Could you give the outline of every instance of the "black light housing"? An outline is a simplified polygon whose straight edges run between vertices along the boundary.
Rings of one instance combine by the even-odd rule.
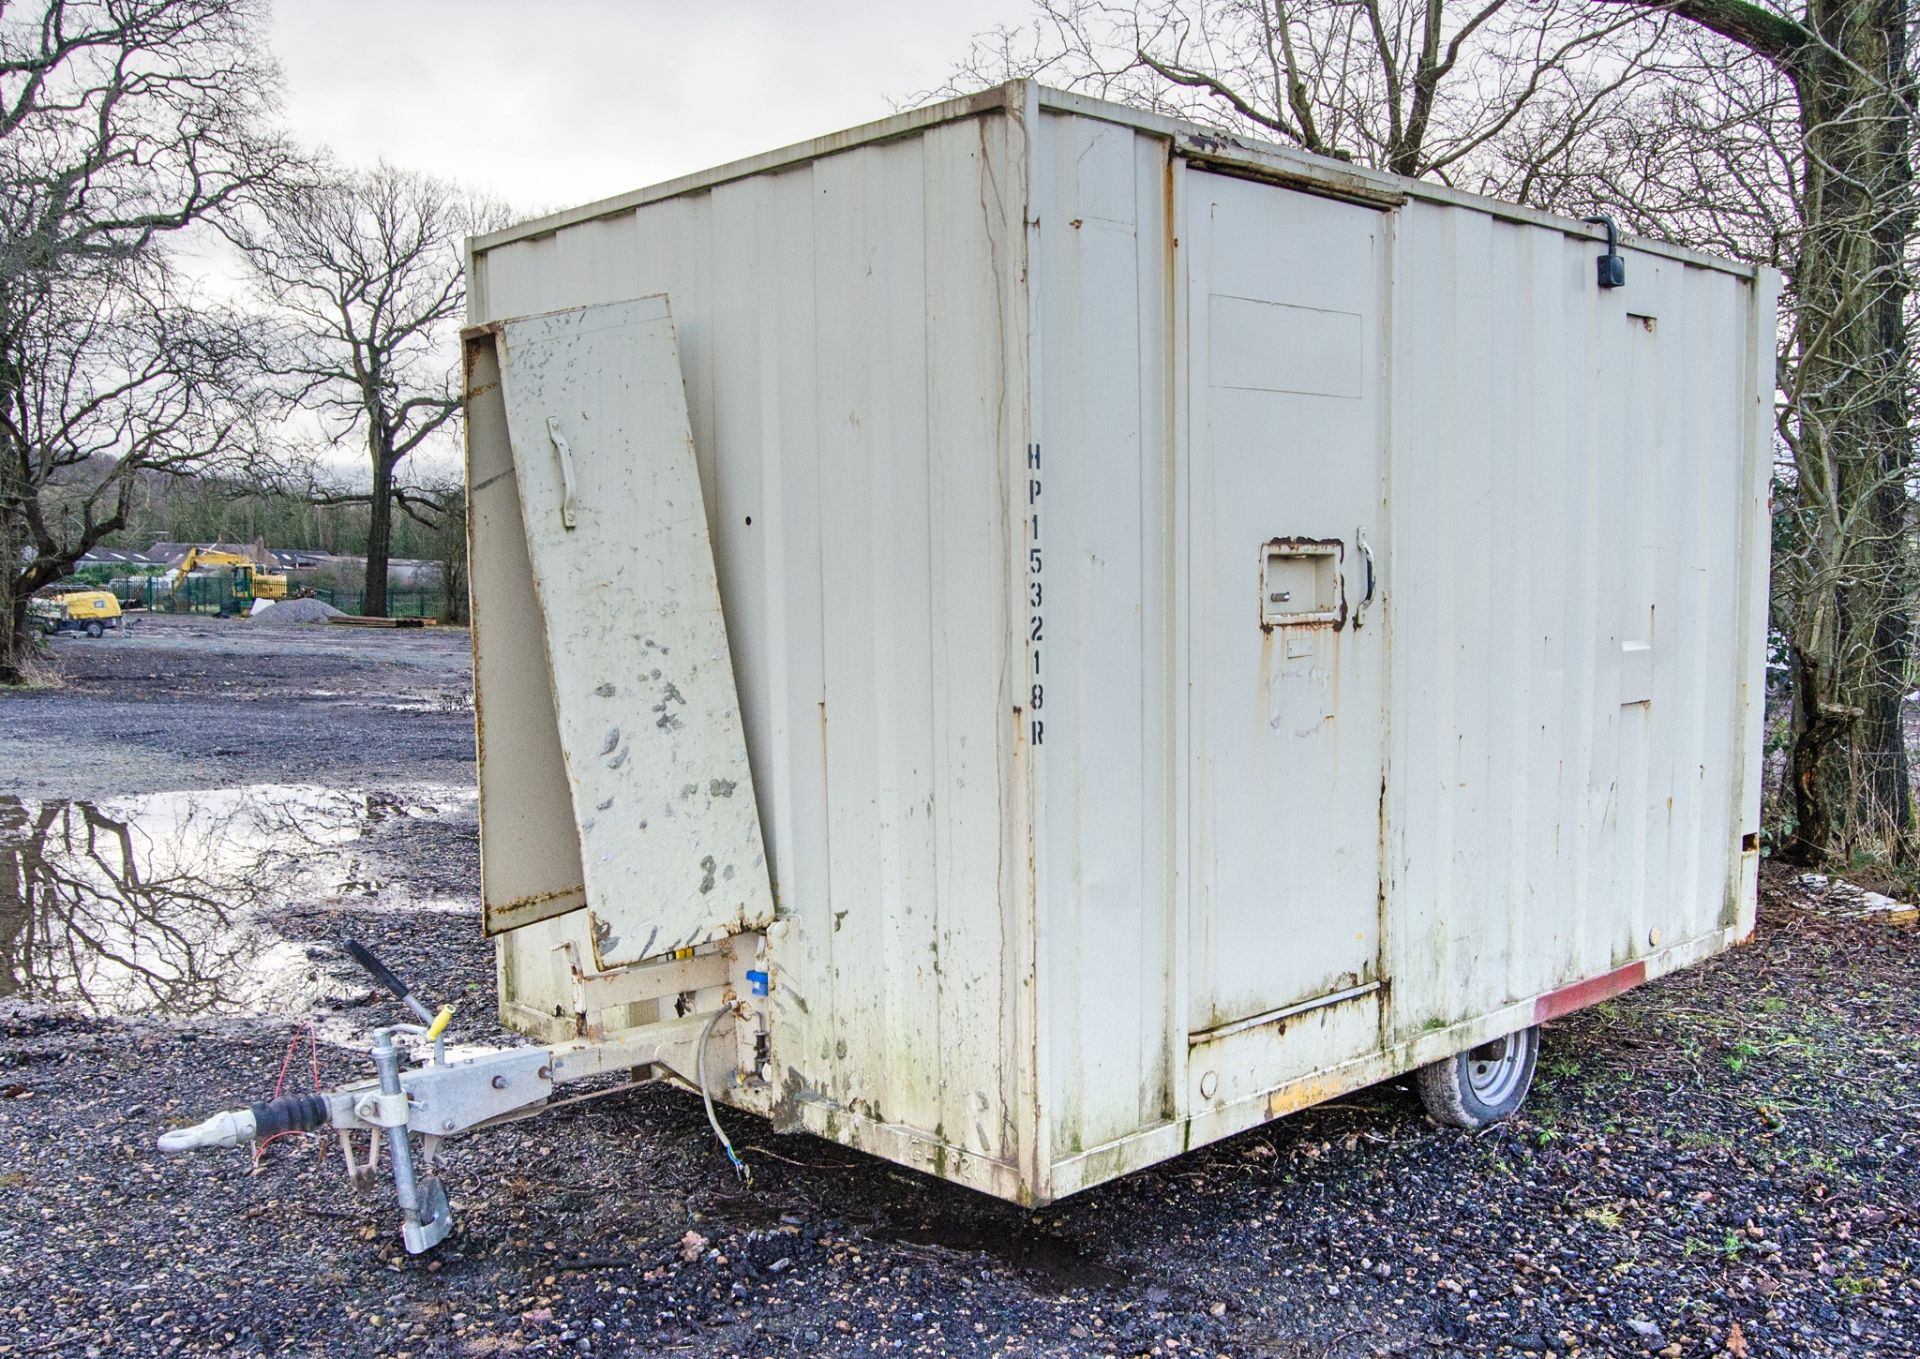
[[[1582,219],[1586,224],[1601,225],[1606,229],[1607,249],[1597,260],[1597,283],[1603,290],[1624,286],[1626,280],[1625,275],[1624,258],[1618,253],[1618,231],[1614,221],[1609,215],[1601,214]]]

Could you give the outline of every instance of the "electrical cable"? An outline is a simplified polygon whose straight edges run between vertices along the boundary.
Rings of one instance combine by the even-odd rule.
[[[730,1007],[722,1006],[709,1019],[702,1032],[696,1060],[696,1072],[708,1122],[723,1148],[736,1173],[746,1185],[751,1186],[752,1172],[741,1159],[719,1123],[706,1074],[706,1064],[708,1041],[719,1020],[730,1012]]]
[[[314,1025],[309,1022],[297,1028],[287,1047],[269,1103],[278,1104],[283,1094],[301,1039],[305,1038],[309,1047],[311,1074],[310,1092],[317,1095],[321,1088],[317,1051],[317,1033]],[[253,1173],[258,1174],[267,1148],[272,1142],[284,1137],[305,1135],[304,1127],[283,1126],[263,1137],[257,1136],[253,1145],[251,1167]],[[317,1140],[317,1158],[324,1159],[327,1146],[324,1137]]]

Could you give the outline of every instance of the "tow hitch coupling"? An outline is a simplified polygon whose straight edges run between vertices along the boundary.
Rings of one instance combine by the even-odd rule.
[[[557,1083],[616,1073],[691,1079],[701,1068],[699,1051],[710,1042],[715,1050],[707,1065],[733,1076],[735,996],[728,986],[717,1011],[689,1014],[605,1036],[546,1046],[468,1049],[449,1059],[444,1038],[453,1010],[431,1011],[363,945],[350,939],[346,945],[354,959],[424,1022],[389,1025],[374,1031],[370,1054],[376,1078],[325,1092],[289,1095],[216,1114],[195,1126],[168,1131],[157,1139],[161,1151],[175,1152],[259,1142],[283,1132],[333,1129],[339,1136],[350,1182],[361,1190],[373,1184],[383,1141],[388,1151],[405,1247],[415,1255],[434,1248],[452,1229],[452,1213],[445,1187],[434,1173],[434,1159],[443,1139],[533,1114],[549,1103]],[[403,1051],[393,1040],[400,1034],[416,1035],[432,1052],[425,1064],[403,1068]],[[354,1133],[367,1133],[365,1155],[355,1156]]]

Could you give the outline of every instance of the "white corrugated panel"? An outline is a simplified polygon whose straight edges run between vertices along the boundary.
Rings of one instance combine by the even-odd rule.
[[[998,1164],[981,1173],[1014,1184],[1009,980],[1011,808],[1004,795],[1011,756],[1004,438],[1014,438],[1006,306],[990,285],[1008,208],[993,188],[1019,179],[1003,164],[1005,124],[978,120],[939,126],[920,138],[867,147],[487,252],[480,315],[503,317],[659,291],[672,298],[752,765],[784,927],[772,996],[776,1066],[798,1096],[789,1118],[835,1120],[841,1135],[885,1138],[893,1128],[922,1132],[929,1147]],[[557,989],[553,926],[508,935],[506,973],[516,994]]]
[[[1691,265],[1633,253],[1627,287],[1607,294],[1590,287],[1591,243],[1477,214],[1414,204],[1403,210],[1400,230],[1398,428],[1393,469],[1394,746],[1389,854],[1397,961],[1396,1029],[1404,1033],[1610,970],[1654,950],[1731,925],[1744,822],[1736,737],[1743,737],[1749,647],[1741,603],[1757,463],[1748,433],[1750,284]]]
[[[728,642],[684,400],[678,348],[667,300],[612,302],[502,323],[497,341],[502,397],[532,578],[540,598],[553,709],[570,787],[590,919],[591,957],[601,970],[724,939],[772,923],[773,908]]]

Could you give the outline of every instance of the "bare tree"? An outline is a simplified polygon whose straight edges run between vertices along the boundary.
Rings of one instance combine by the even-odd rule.
[[[465,483],[457,477],[425,486],[423,491],[439,507],[429,538],[434,558],[439,564],[443,596],[442,621],[452,624],[468,623],[468,522]]]
[[[1775,252],[1788,274],[1791,324],[1783,357],[1783,440],[1791,455],[1776,528],[1775,615],[1788,640],[1794,699],[1786,791],[1792,814],[1785,848],[1808,862],[1867,853],[1909,862],[1920,851],[1902,709],[1911,676],[1916,598],[1916,466],[1912,428],[1914,187],[1915,79],[1907,38],[1916,16],[1910,0],[1809,0],[1762,5],[1741,0],[1600,0],[1606,7],[1650,11],[1691,24],[1702,35],[1697,69],[1714,85],[1695,106],[1713,111],[1692,159],[1719,167],[1714,194],[1752,222],[1775,216]],[[1645,214],[1679,227],[1700,219],[1698,207],[1676,204]],[[1741,254],[1764,257],[1756,240]]]
[[[1024,75],[1380,169],[1478,187],[1487,152],[1521,133],[1546,126],[1571,139],[1604,108],[1612,95],[1662,59],[1662,34],[1638,13],[1589,13],[1585,23],[1570,24],[1555,6],[1512,0],[1146,0],[1117,4],[1096,0],[1036,0],[1036,20],[1026,30],[999,29],[978,40],[942,94]]]
[[[369,491],[324,497],[334,503],[364,500],[370,507],[364,612],[384,616],[395,506],[431,525],[437,521],[438,502],[402,485],[399,474],[404,459],[447,429],[460,407],[453,340],[464,306],[462,243],[466,234],[503,220],[503,211],[438,179],[383,166],[287,192],[236,235],[265,300],[284,321],[282,369],[295,399],[320,418],[328,444],[363,439],[371,475]]]
[[[1788,280],[1782,360],[1782,473],[1777,489],[1775,620],[1787,638],[1794,692],[1786,850],[1806,861],[1865,852],[1909,859],[1916,851],[1910,765],[1900,718],[1911,676],[1916,583],[1916,492],[1911,417],[1914,80],[1906,45],[1912,0],[1290,0],[1038,0],[1034,26],[982,40],[954,77],[958,89],[1025,74],[1316,151],[1564,211],[1614,210],[1639,232],[1783,268]]]
[[[234,446],[228,345],[211,316],[189,312],[169,278],[161,241],[218,214],[284,171],[286,148],[261,131],[275,92],[274,72],[259,50],[257,9],[251,0],[48,0],[34,7],[0,3],[0,554],[0,684],[19,681],[29,594],[60,574],[124,518],[127,481],[141,465],[180,471]],[[116,470],[76,489],[72,479],[80,449],[112,459]]]
[[[243,463],[256,446],[262,392],[253,379],[258,342],[247,322],[216,308],[176,299],[163,270],[144,269],[138,259],[92,265],[43,287],[34,307],[12,333],[5,355],[16,371],[3,388],[7,403],[0,411],[0,433],[16,456],[8,480],[21,494],[9,519],[20,526],[32,551],[11,570],[14,631],[25,628],[25,606],[33,591],[66,575],[80,555],[126,523],[141,475],[190,475]]]

